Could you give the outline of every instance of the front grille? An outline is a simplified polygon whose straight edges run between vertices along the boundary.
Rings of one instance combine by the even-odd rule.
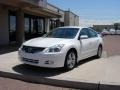
[[[25,46],[23,46],[22,50],[26,52],[27,53],[34,53],[41,52],[46,48],[37,47]]]
[[[24,58],[22,60],[26,62],[33,63],[34,64],[38,64],[39,62],[39,60],[36,60]]]

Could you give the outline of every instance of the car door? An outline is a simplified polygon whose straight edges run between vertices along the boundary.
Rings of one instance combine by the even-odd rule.
[[[97,32],[93,31],[95,30],[90,29],[88,30],[89,32],[89,36],[91,48],[90,50],[92,50],[90,52],[91,56],[95,55],[97,52],[99,44],[99,40]]]
[[[80,40],[81,50],[80,48],[81,52],[81,58],[84,59],[89,57],[90,56],[91,46],[91,39],[90,41],[89,36],[88,28],[83,28],[80,32],[79,38],[80,37],[83,35],[87,35],[88,37],[89,38],[84,39],[80,39]]]

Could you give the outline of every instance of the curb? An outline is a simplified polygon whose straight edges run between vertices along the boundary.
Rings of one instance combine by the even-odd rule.
[[[106,82],[102,82],[101,80],[101,83],[99,87],[99,90],[120,90],[120,83],[118,84],[119,83],[110,82],[112,83]],[[106,85],[106,83],[107,83],[107,84]]]
[[[26,75],[23,75],[15,73],[4,72],[0,71],[0,76],[2,77],[14,79],[21,80],[27,82],[35,83],[40,84],[44,84],[56,86],[70,88],[80,89],[84,89],[87,90],[85,89],[90,90],[98,90],[99,86],[99,82],[90,83],[90,81],[78,80],[74,80],[70,79],[72,80],[64,79],[62,80],[58,79],[48,78],[44,77],[46,78],[39,76],[41,77],[35,77],[28,75],[30,76]]]
[[[112,82],[111,83],[107,82],[101,82],[103,81],[99,82],[92,82],[92,83],[89,81],[81,80],[77,80],[68,78],[62,79],[61,80],[58,78],[52,78],[40,77],[42,76],[38,77],[39,76],[34,77],[30,75],[25,75],[14,73],[0,71],[0,77],[11,78],[11,79],[15,79],[23,81],[32,83],[43,84],[55,86],[61,87],[72,88],[78,89],[93,90],[120,90],[120,84]]]

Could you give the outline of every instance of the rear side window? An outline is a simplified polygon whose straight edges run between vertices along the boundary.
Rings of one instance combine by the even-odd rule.
[[[93,30],[89,29],[89,38],[93,38],[98,36],[96,32]]]

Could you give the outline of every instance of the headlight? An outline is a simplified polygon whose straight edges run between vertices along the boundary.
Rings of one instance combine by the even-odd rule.
[[[57,45],[50,47],[45,50],[45,52],[49,53],[56,52],[60,52],[64,45],[65,44],[61,44]]]

